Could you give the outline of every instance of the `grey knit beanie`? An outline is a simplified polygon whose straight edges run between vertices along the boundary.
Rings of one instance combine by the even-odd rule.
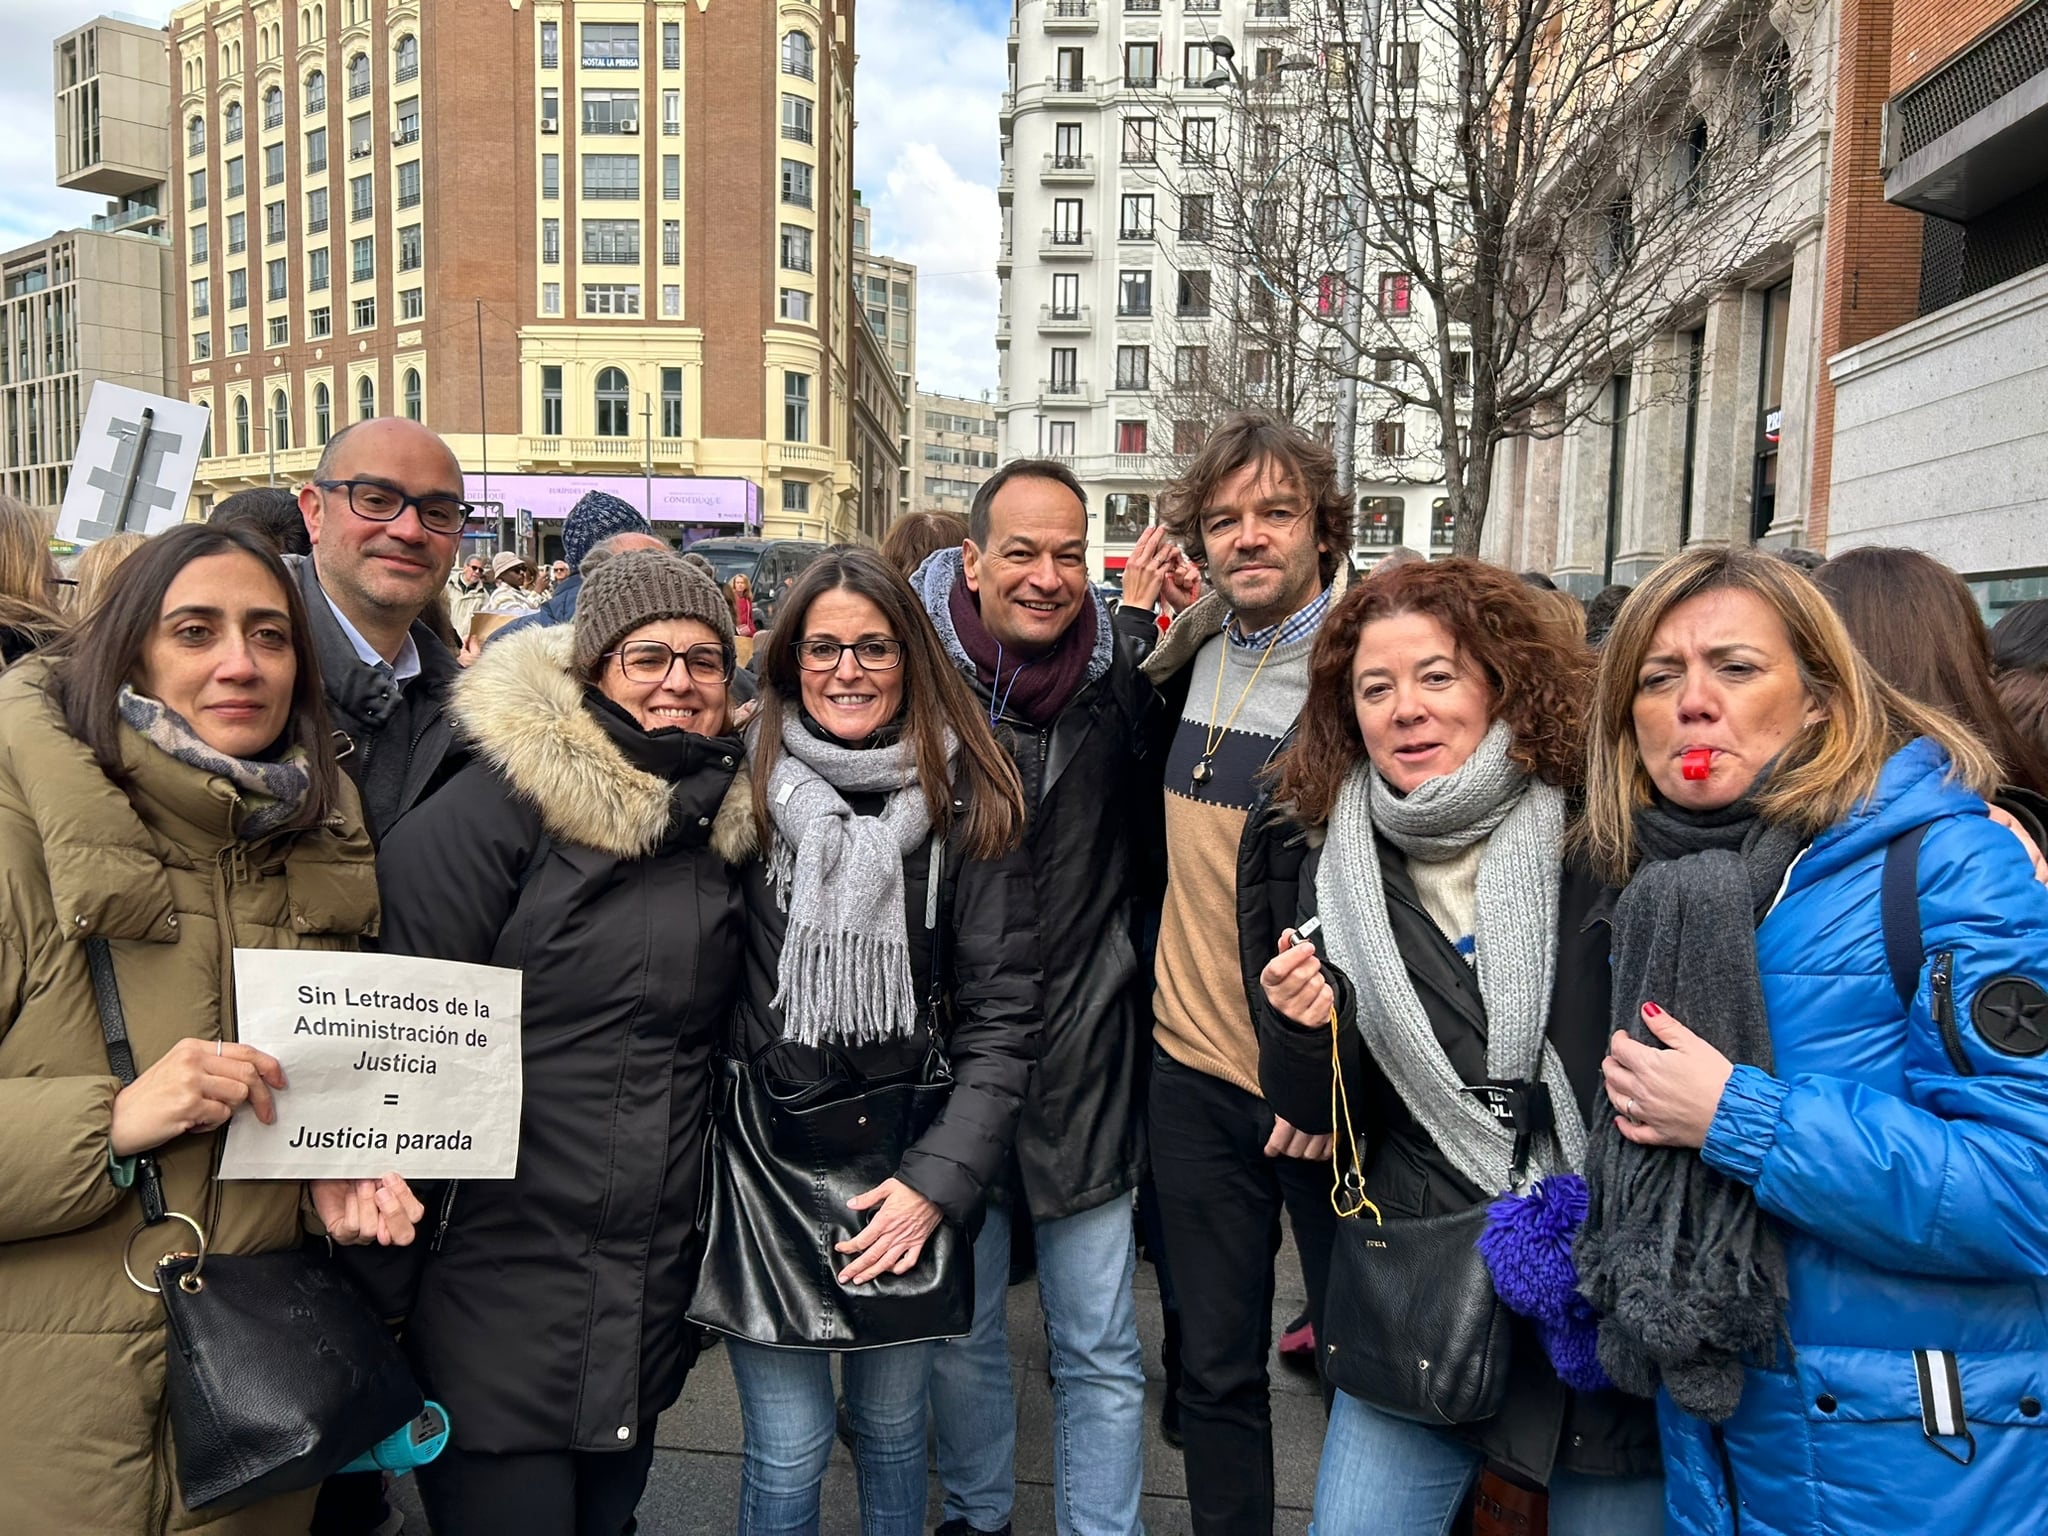
[[[579,591],[574,620],[574,666],[580,676],[594,677],[599,660],[632,630],[665,617],[696,620],[714,631],[730,652],[735,632],[730,610],[716,585],[670,551],[643,550],[627,552],[606,562],[585,578]]]

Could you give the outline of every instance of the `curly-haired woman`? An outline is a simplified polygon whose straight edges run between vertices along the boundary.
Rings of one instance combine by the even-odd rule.
[[[1582,1206],[1588,1120],[1608,1025],[1608,888],[1565,851],[1570,792],[1580,783],[1589,655],[1530,587],[1480,562],[1455,559],[1386,569],[1345,596],[1318,637],[1298,738],[1282,758],[1269,818],[1301,827],[1292,921],[1321,918],[1317,941],[1296,943],[1291,929],[1260,977],[1261,1084],[1276,1113],[1307,1131],[1332,1128],[1332,1009],[1343,1092],[1353,1109],[1366,1192],[1384,1220],[1448,1217],[1509,1194]],[[1313,1525],[1320,1536],[1440,1536],[1483,1465],[1491,1460],[1549,1488],[1551,1529],[1561,1536],[1626,1536],[1659,1528],[1663,1489],[1651,1406],[1608,1390],[1590,1358],[1590,1329],[1557,1322],[1569,1302],[1569,1279],[1541,1306],[1519,1293],[1505,1299],[1547,1319],[1516,1319],[1499,1410],[1470,1423],[1430,1427],[1367,1400],[1377,1383],[1340,1377],[1319,1474]],[[1334,1266],[1325,1314],[1361,1327],[1411,1328],[1410,1317],[1376,1317]],[[1488,1328],[1439,1343],[1467,1360],[1487,1348]],[[1476,1089],[1516,1108],[1512,1123]]]

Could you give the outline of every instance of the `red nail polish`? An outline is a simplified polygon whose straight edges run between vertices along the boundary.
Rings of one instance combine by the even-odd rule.
[[[1654,1017],[1663,1016],[1663,1010],[1653,1002],[1646,1002],[1643,1006],[1643,1012],[1646,1016]]]

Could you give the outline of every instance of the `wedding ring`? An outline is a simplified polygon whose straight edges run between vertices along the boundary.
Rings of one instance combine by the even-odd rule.
[[[224,1040],[217,1040],[216,1045],[216,1053],[217,1057],[224,1055]]]
[[[1632,1095],[1626,1101],[1623,1112],[1625,1117],[1633,1123],[1637,1120],[1635,1112],[1636,1101]]]

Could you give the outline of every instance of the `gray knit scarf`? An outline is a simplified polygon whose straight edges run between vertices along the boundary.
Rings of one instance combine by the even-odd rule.
[[[1597,1142],[1588,1174],[1590,1209],[1575,1253],[1581,1291],[1602,1315],[1598,1355],[1610,1378],[1626,1392],[1653,1397],[1660,1381],[1680,1408],[1715,1423],[1726,1420],[1739,1404],[1745,1359],[1770,1363],[1785,1332],[1786,1268],[1781,1242],[1747,1186],[1712,1169],[1695,1149],[1638,1146],[1619,1135],[1604,1085],[1596,1103]],[[1658,801],[1638,812],[1635,831],[1643,860],[1616,904],[1612,947],[1614,1028],[1654,1044],[1640,1012],[1652,1000],[1735,1063],[1771,1069],[1772,1049],[1756,954],[1756,927],[1774,899],[1801,844],[1796,834],[1760,820],[1749,797],[1719,812],[1688,812]]]
[[[1508,759],[1511,730],[1498,720],[1460,769],[1399,796],[1368,763],[1354,770],[1339,792],[1317,881],[1317,897],[1330,955],[1357,986],[1360,1033],[1373,1058],[1430,1138],[1466,1177],[1490,1195],[1514,1189],[1513,1133],[1491,1114],[1451,1065],[1415,992],[1392,933],[1374,831],[1417,860],[1444,859],[1488,837],[1477,874],[1474,934],[1477,978],[1487,1018],[1487,1076],[1500,1082],[1539,1079],[1548,1085],[1556,1113],[1554,1137],[1532,1149],[1522,1182],[1553,1172],[1579,1172],[1585,1163],[1586,1139],[1563,1063],[1545,1036],[1555,970],[1565,804],[1561,791],[1527,776]]]
[[[295,748],[273,762],[232,757],[206,744],[183,717],[169,707],[124,685],[117,701],[121,719],[161,751],[186,765],[232,782],[239,794],[238,836],[244,840],[256,840],[291,823],[301,814],[312,788],[303,750]]]
[[[819,739],[807,731],[793,708],[783,714],[780,752],[768,778],[767,795],[774,831],[767,860],[767,876],[788,919],[774,1004],[783,1011],[785,1039],[812,1047],[828,1040],[867,1045],[914,1034],[918,1019],[907,935],[903,857],[926,839],[931,827],[910,741],[861,749]],[[879,815],[855,815],[842,793],[879,792],[889,797]],[[948,761],[957,745],[948,733]]]

